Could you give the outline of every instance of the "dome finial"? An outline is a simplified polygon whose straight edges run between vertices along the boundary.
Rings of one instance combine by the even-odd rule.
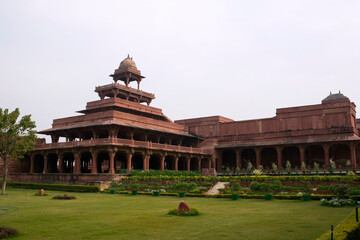
[[[124,59],[120,64],[119,68],[126,67],[130,67],[136,69],[137,69],[135,62],[132,59],[132,57],[131,59],[128,53],[127,58]]]

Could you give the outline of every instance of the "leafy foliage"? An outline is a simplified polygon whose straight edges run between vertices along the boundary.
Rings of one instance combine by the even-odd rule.
[[[6,238],[17,235],[18,233],[19,232],[15,229],[10,227],[3,226],[0,226],[0,239]]]
[[[7,184],[9,186],[16,188],[35,189],[39,189],[52,190],[59,191],[78,192],[99,192],[101,187],[97,186],[93,186],[73,185],[53,184],[33,183],[20,183],[12,182]]]
[[[36,137],[34,128],[36,127],[35,122],[31,120],[31,115],[25,115],[18,121],[20,113],[19,109],[17,108],[12,112],[9,113],[8,109],[2,110],[4,109],[0,108],[0,157],[4,162],[4,172],[2,188],[2,194],[5,194],[6,183],[7,173],[7,161],[12,160],[17,160],[23,158],[24,154],[29,151],[33,150],[35,145]]]
[[[176,209],[169,210],[168,214],[171,215],[186,216],[196,216],[200,214],[198,213],[200,213],[198,209],[194,208],[190,208],[190,211],[186,212],[188,211],[181,211],[179,215]]]

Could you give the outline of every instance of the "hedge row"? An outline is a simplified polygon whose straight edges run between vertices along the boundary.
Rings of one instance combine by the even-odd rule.
[[[32,189],[36,189],[53,190],[57,191],[78,192],[97,192],[101,191],[99,186],[94,186],[74,185],[52,184],[34,183],[26,183],[10,182],[6,184],[8,186],[16,188]]]
[[[335,232],[334,230],[333,235],[334,239],[339,240],[356,239],[360,239],[358,238],[351,238],[350,236],[359,231],[360,226],[360,222],[356,222],[355,215],[355,211],[351,214],[350,214],[348,218],[340,224],[335,227]],[[331,238],[331,234],[330,236],[331,231],[329,230],[318,238],[316,239],[319,240],[330,240]]]
[[[232,194],[218,194],[212,195],[204,194],[186,193],[185,196],[188,197],[212,198],[232,198]],[[275,199],[284,200],[300,200],[302,199],[302,195],[273,195],[274,200]],[[239,194],[239,198],[248,199],[265,199],[265,195],[253,195]],[[311,195],[311,199],[314,200],[320,200],[324,198],[329,199],[327,200],[331,199],[336,196],[334,195]],[[160,193],[161,196],[178,196],[178,193]],[[139,196],[140,195],[153,195],[153,192],[144,192],[138,191]],[[116,191],[117,194],[131,194],[131,191]],[[111,191],[110,190],[106,190],[102,192],[108,193]]]
[[[265,175],[255,176],[220,176],[216,177],[212,176],[165,176],[134,176],[122,179],[125,180],[154,181],[196,181],[215,182],[219,181],[226,182],[233,181],[248,182],[257,181],[272,182],[276,180],[285,181],[307,181],[328,182],[360,182],[360,176],[340,176],[336,175],[332,176],[321,176],[317,175],[311,176],[269,176]]]

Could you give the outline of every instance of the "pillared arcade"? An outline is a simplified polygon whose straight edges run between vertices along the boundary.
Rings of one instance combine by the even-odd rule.
[[[11,167],[11,177],[16,181],[85,183],[91,181],[108,180],[131,169],[184,170],[192,170],[208,172],[225,168],[244,168],[250,161],[255,168],[261,165],[266,169],[270,169],[275,162],[280,170],[285,167],[286,161],[290,161],[292,166],[299,168],[304,163],[310,167],[315,162],[328,169],[331,160],[342,167],[350,160],[352,169],[360,166],[360,139],[359,135],[360,119],[356,119],[356,105],[340,92],[330,95],[322,100],[321,104],[277,109],[276,117],[244,121],[236,121],[220,116],[216,116],[172,121],[163,114],[161,109],[150,106],[155,96],[140,89],[140,83],[144,78],[133,60],[128,55],[110,77],[114,80],[110,84],[96,87],[95,91],[99,96],[99,100],[87,103],[86,108],[77,112],[83,115],[52,120],[52,127],[38,133],[51,136],[51,143],[46,143],[44,139],[38,142],[34,151],[27,154],[23,160],[15,162]],[[129,87],[131,82],[137,82],[137,88]]]

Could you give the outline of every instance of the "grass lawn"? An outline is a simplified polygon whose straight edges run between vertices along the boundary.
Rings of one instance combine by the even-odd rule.
[[[36,190],[15,189],[7,188],[7,195],[0,195],[0,206],[15,206],[19,208],[16,212],[0,215],[0,224],[15,228],[21,233],[16,239],[156,239],[293,239],[314,239],[329,229],[331,224],[336,225],[351,212],[352,208],[337,208],[321,207],[319,201],[304,202],[293,200],[274,200],[270,201],[260,200],[242,199],[235,201],[224,199],[183,198],[189,205],[200,210],[201,215],[192,217],[167,216],[168,209],[176,208],[180,200],[176,197],[164,197],[120,195],[93,193],[67,193],[78,198],[74,200],[51,200],[53,196],[62,194],[64,192],[46,191],[50,196],[39,197],[35,196]]]

